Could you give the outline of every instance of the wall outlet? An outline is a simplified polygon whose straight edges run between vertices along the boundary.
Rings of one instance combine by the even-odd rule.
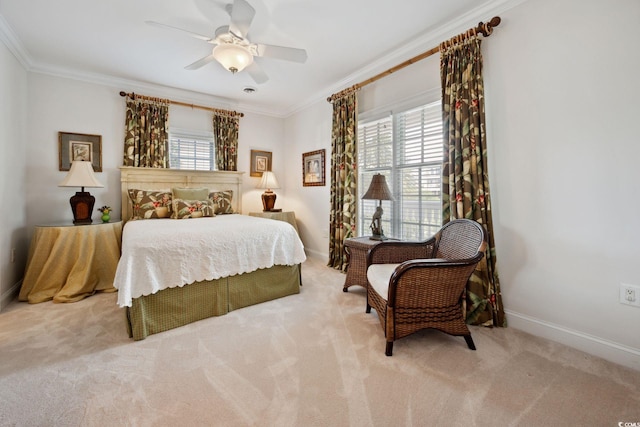
[[[620,285],[620,293],[619,295],[620,303],[640,307],[640,286],[622,283]]]

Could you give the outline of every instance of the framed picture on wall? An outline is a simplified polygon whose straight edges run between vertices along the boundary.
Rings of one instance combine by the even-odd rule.
[[[101,135],[94,135],[63,132],[58,132],[59,148],[59,171],[69,171],[72,161],[78,160],[91,162],[93,167],[94,172],[102,172],[101,145]]]
[[[323,149],[302,154],[302,168],[303,186],[325,186],[325,150]]]
[[[250,177],[262,177],[262,173],[266,171],[271,171],[272,165],[272,152],[265,151],[251,150],[250,161],[251,161],[250,170]]]

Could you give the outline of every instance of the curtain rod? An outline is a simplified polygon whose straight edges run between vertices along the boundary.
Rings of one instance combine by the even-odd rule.
[[[440,51],[440,45],[409,59],[370,78],[334,94],[327,98],[327,102],[331,102],[351,92],[356,91],[365,86],[406,67],[430,56]],[[475,27],[455,37],[449,40],[459,39],[457,40],[463,40],[473,33],[479,33],[486,37],[492,34],[493,28],[499,25],[501,21],[501,17],[494,17],[487,23],[481,22]]]
[[[221,109],[217,109],[212,107],[203,106],[191,104],[170,100],[163,100],[168,102],[171,104],[189,107],[193,109],[200,109],[214,112],[215,113],[219,113],[224,115],[244,117],[244,113],[233,111]],[[127,93],[123,91],[118,92],[122,98],[126,96],[133,99],[138,98],[150,100],[154,101],[163,99],[150,97],[133,93]]]

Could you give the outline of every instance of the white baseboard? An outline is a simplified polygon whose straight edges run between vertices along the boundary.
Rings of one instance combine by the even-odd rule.
[[[508,326],[540,337],[564,344],[571,347],[590,354],[627,367],[640,371],[640,349],[634,348],[581,332],[512,311],[504,310],[507,316]]]
[[[10,289],[3,293],[0,297],[0,313],[18,294],[22,283],[22,279],[20,281],[13,285]]]

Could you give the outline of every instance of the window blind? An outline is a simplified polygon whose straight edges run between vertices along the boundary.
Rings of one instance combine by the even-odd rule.
[[[415,108],[396,113],[391,113],[388,117],[359,124],[358,135],[359,179],[360,198],[366,191],[375,172],[384,174],[395,198],[395,202],[383,201],[383,228],[387,237],[395,237],[407,240],[422,240],[434,234],[441,227],[441,167],[443,151],[441,108],[440,102],[434,102]],[[360,200],[359,231],[360,235],[370,234],[368,228],[370,219],[378,202],[369,200]]]
[[[212,132],[200,132],[180,130],[170,130],[169,145],[169,161],[170,167],[175,169],[196,170],[215,170],[215,148]]]

